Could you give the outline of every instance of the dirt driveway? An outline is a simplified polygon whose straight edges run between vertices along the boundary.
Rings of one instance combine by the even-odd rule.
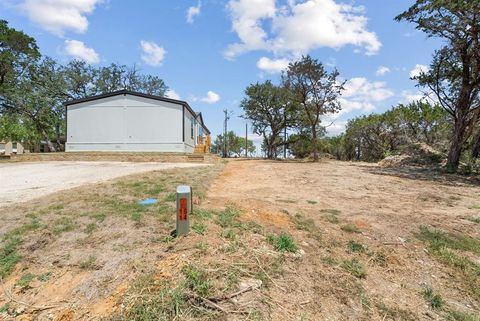
[[[91,162],[69,161],[53,161],[51,162],[15,163],[8,163],[0,164],[0,207],[13,203],[26,201],[58,191],[92,183],[108,180],[113,178],[131,174],[158,170],[185,167],[204,166],[204,164],[178,163],[140,163],[118,162]]]

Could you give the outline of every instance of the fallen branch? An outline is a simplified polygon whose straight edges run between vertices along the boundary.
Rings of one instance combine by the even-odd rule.
[[[247,287],[233,293],[226,295],[218,297],[213,297],[209,298],[210,301],[215,302],[220,302],[226,300],[228,300],[232,298],[240,295],[251,290],[253,290],[254,286],[252,285],[248,286]]]
[[[205,306],[215,310],[218,310],[224,313],[228,313],[227,311],[217,304],[206,298],[200,296],[195,293],[191,292],[187,293],[187,295],[188,299],[195,299],[193,300],[201,301]]]

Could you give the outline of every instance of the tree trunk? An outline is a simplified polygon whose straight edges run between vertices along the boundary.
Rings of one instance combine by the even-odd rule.
[[[56,149],[52,142],[50,140],[46,131],[42,128],[40,131],[42,135],[43,136],[46,143],[50,152],[56,152]]]
[[[463,119],[461,118],[456,120],[454,127],[453,137],[448,155],[447,164],[447,171],[451,172],[455,172],[458,168],[463,147],[465,136],[465,127],[463,123]]]
[[[318,152],[317,137],[316,126],[312,126],[312,141],[313,153],[313,157],[314,161],[318,161],[319,157]]]
[[[472,158],[479,158],[480,154],[480,128],[479,128],[474,138],[473,143],[472,150],[471,154]]]

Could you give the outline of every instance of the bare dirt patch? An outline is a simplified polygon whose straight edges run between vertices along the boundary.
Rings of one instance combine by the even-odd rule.
[[[339,320],[460,320],[477,321],[480,309],[480,249],[480,215],[479,186],[460,177],[412,169],[381,169],[377,165],[328,161],[317,163],[246,161],[239,160],[215,166],[139,174],[96,185],[60,192],[49,199],[0,209],[4,224],[0,227],[2,264],[18,260],[4,278],[4,287],[9,295],[0,296],[0,309],[6,309],[3,315],[58,320]],[[192,232],[185,237],[173,238],[168,235],[174,225],[174,204],[171,192],[176,184],[191,184],[198,195],[192,217]],[[146,209],[135,205],[136,199],[154,196],[162,202]]]

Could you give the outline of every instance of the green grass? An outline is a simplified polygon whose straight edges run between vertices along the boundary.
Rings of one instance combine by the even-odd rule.
[[[237,234],[234,229],[227,229],[222,231],[221,236],[227,239],[234,240],[236,239],[237,235]]]
[[[313,200],[307,200],[307,204],[308,203],[313,205],[319,203],[317,201]]]
[[[196,222],[192,224],[192,230],[196,232],[198,234],[203,235],[205,233],[206,229],[206,225],[204,223],[200,222]]]
[[[26,273],[28,274],[24,274],[20,279],[16,281],[15,285],[19,287],[27,287],[30,283],[35,277],[35,275],[30,273]]]
[[[471,209],[480,209],[480,205],[473,205],[467,208]]]
[[[428,244],[429,252],[443,263],[456,269],[462,275],[459,278],[470,291],[477,299],[480,299],[480,266],[471,260],[467,256],[463,256],[458,252],[463,251],[471,252],[478,255],[480,252],[480,241],[465,235],[446,233],[440,230],[436,230],[425,226],[421,226],[417,237]]]
[[[273,247],[276,251],[283,252],[296,252],[298,249],[292,237],[285,233],[283,233],[279,235],[278,236],[270,234],[271,235],[267,235],[267,240]]]
[[[164,201],[167,202],[175,202],[177,197],[176,193],[174,192],[170,193],[169,193],[164,197]]]
[[[348,272],[354,276],[358,278],[366,278],[367,275],[366,270],[362,263],[356,258],[353,258],[353,259],[345,261],[342,263],[342,267]]]
[[[192,216],[201,220],[210,220],[213,216],[214,213],[210,210],[195,207],[192,213]]]
[[[79,264],[80,269],[89,270],[95,269],[96,265],[95,265],[97,258],[96,260],[96,256],[92,255],[91,255],[86,259],[88,260],[82,261]]]
[[[55,235],[60,235],[63,233],[68,232],[74,230],[76,226],[75,225],[74,221],[69,217],[63,217],[61,218],[56,220],[53,224],[53,230],[52,230]]]
[[[468,220],[475,223],[480,224],[480,217],[470,217],[466,219]]]
[[[475,315],[467,313],[456,311],[450,310],[448,311],[447,312],[447,320],[452,321],[480,321],[480,314]]]
[[[92,234],[97,228],[97,227],[96,223],[89,223],[85,228],[84,232],[88,234]]]
[[[10,274],[17,263],[20,261],[21,257],[17,252],[17,248],[21,241],[18,237],[13,237],[6,240],[4,246],[0,250],[0,278],[4,278]]]
[[[42,274],[38,276],[37,275],[37,279],[42,282],[46,282],[50,280],[52,276],[52,272],[47,272]]]
[[[440,230],[432,229],[426,226],[420,226],[420,237],[421,239],[430,243],[432,247],[437,248],[447,247],[453,249],[472,252],[476,254],[480,254],[480,240],[471,237],[466,235],[458,234],[448,234]]]
[[[321,259],[323,264],[330,266],[335,266],[339,263],[332,257],[324,257]]]
[[[349,233],[359,233],[361,232],[357,226],[353,224],[346,224],[341,226],[341,230],[342,230]]]
[[[439,294],[434,293],[432,288],[428,287],[426,287],[421,293],[426,302],[428,303],[431,308],[436,309],[441,309],[444,304],[444,302],[442,298]]]
[[[238,222],[237,218],[241,215],[240,211],[232,207],[227,207],[227,208],[219,213],[216,220],[216,223],[223,228],[235,227],[239,227],[241,226],[240,222]]]
[[[294,218],[294,222],[297,229],[306,231],[310,232],[314,232],[316,230],[316,226],[314,220],[312,219],[306,219],[303,215],[299,214],[296,214]]]
[[[9,308],[10,310],[10,305],[11,304],[8,303],[4,304],[4,305],[0,307],[0,313],[3,313],[8,312]]]
[[[198,295],[202,297],[207,297],[210,291],[211,286],[210,283],[207,272],[200,268],[191,264],[186,266],[182,270],[182,272],[185,277],[186,283],[186,287],[194,292]]]
[[[200,251],[200,253],[205,254],[207,252],[208,248],[208,244],[205,242],[200,242],[196,244],[195,243],[194,248]]]
[[[349,252],[361,253],[365,253],[366,252],[368,248],[365,246],[352,240],[350,240],[347,245],[347,248]]]

